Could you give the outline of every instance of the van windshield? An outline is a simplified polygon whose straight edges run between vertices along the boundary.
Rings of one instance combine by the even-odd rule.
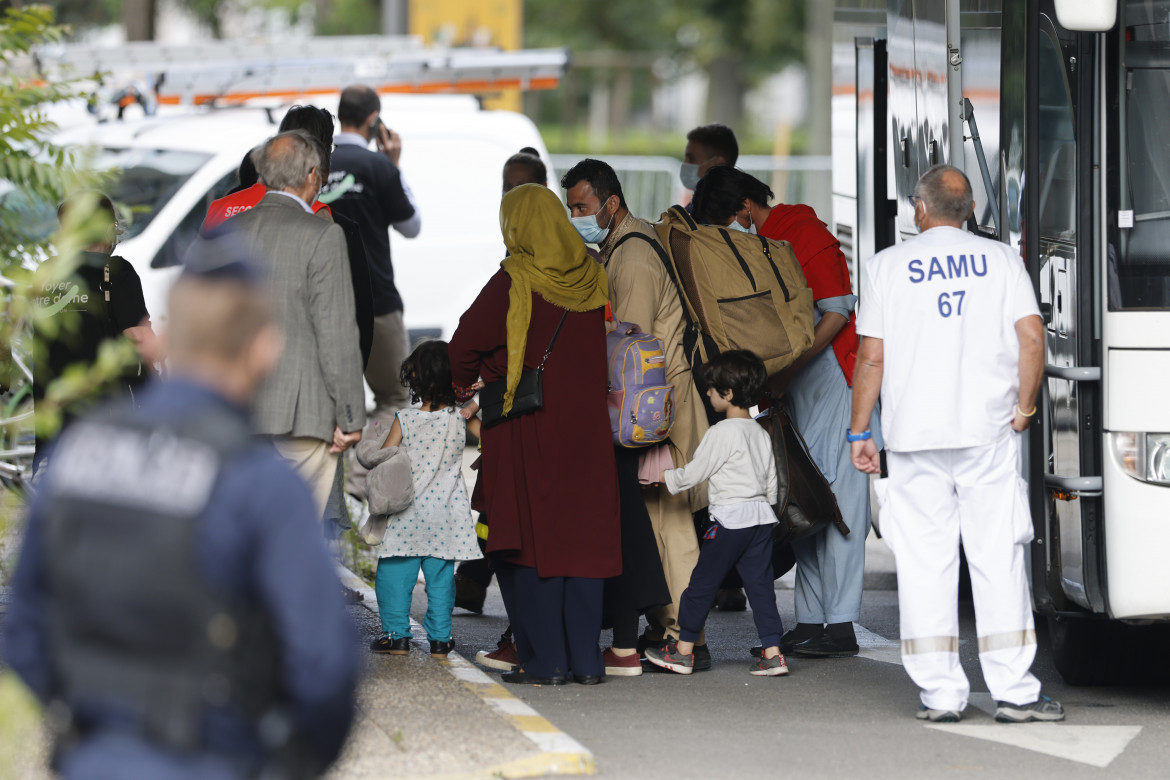
[[[120,209],[119,217],[125,230],[119,237],[123,240],[139,235],[188,179],[210,159],[210,155],[187,151],[134,148],[106,148],[99,153],[93,164],[97,170],[113,169],[115,178],[108,192]]]
[[[1126,74],[1126,162],[1128,186],[1123,198],[1133,212],[1133,228],[1121,230],[1117,256],[1110,258],[1110,309],[1170,309],[1170,135],[1166,131],[1166,109],[1170,100],[1170,0],[1129,0],[1125,6]]]

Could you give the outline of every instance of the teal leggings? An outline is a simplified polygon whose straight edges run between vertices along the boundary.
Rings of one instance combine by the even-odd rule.
[[[413,591],[420,567],[424,575],[427,598],[427,608],[423,623],[429,640],[446,641],[451,639],[451,619],[455,598],[454,575],[454,561],[431,557],[384,557],[379,559],[375,580],[375,589],[383,631],[392,638],[413,638],[410,628],[410,611]]]

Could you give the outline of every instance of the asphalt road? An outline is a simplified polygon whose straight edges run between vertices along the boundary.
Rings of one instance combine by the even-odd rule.
[[[1067,719],[1063,724],[1004,725],[993,722],[994,709],[978,666],[972,605],[962,604],[961,659],[972,685],[973,697],[961,724],[928,726],[915,719],[918,693],[901,667],[897,653],[898,619],[896,590],[866,590],[860,622],[862,657],[824,660],[789,658],[790,676],[760,679],[747,674],[749,645],[758,643],[750,613],[713,612],[706,628],[715,668],[687,677],[657,671],[633,678],[612,678],[601,686],[507,686],[510,691],[595,753],[599,775],[609,778],[727,778],[780,776],[804,778],[1029,777],[1170,777],[1170,689],[1163,685],[1110,688],[1072,688],[1061,682],[1043,645],[1034,667],[1046,693],[1066,705]],[[492,649],[507,623],[498,593],[493,587],[483,616],[456,610],[454,629],[459,651],[471,660],[478,649]],[[792,590],[776,590],[781,615],[787,626],[794,622]]]

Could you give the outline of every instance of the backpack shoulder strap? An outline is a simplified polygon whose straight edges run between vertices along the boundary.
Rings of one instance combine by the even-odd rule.
[[[667,214],[677,220],[684,223],[689,231],[694,231],[698,229],[698,224],[684,206],[676,204],[669,209]]]

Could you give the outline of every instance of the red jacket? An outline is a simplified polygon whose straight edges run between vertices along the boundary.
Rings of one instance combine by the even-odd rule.
[[[774,206],[766,222],[758,228],[758,232],[768,238],[789,241],[816,300],[852,294],[848,265],[837,240],[811,207],[804,205],[781,205]],[[847,324],[833,340],[832,347],[848,383],[851,387],[859,343],[855,325],[855,314],[851,313]]]
[[[219,226],[230,217],[253,208],[263,198],[267,191],[266,186],[258,182],[250,187],[230,194],[214,201],[210,205],[202,227],[201,232],[205,234]],[[311,206],[314,213],[324,209],[328,210],[328,206],[316,200]]]

